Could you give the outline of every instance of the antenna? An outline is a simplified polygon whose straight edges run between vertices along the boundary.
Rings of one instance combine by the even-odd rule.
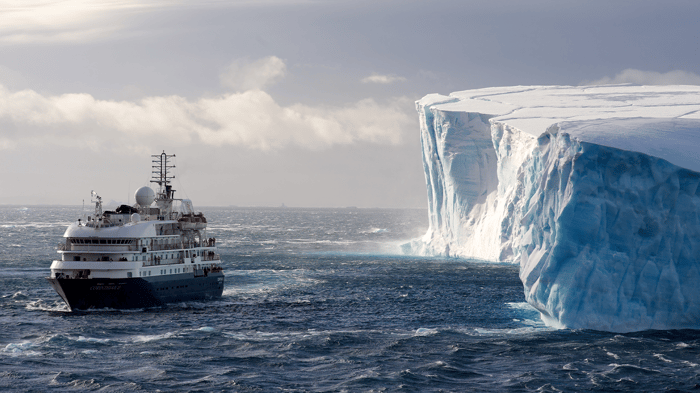
[[[175,176],[168,174],[169,169],[175,168],[175,165],[169,165],[168,160],[176,155],[167,155],[164,151],[159,155],[152,155],[152,176],[151,183],[156,183],[160,186],[159,194],[165,194],[162,196],[168,199],[172,199],[174,190],[170,184],[170,180],[175,178]]]

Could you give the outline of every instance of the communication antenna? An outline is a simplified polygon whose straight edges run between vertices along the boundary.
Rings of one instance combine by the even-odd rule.
[[[176,178],[174,175],[169,174],[169,170],[175,168],[175,165],[169,165],[168,160],[175,157],[175,155],[167,155],[164,151],[159,155],[152,155],[152,176],[151,183],[156,183],[160,186],[159,193],[159,197],[166,199],[173,199],[173,194],[175,190],[173,190],[169,180]]]

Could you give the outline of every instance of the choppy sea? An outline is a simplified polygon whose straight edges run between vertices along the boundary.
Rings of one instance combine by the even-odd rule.
[[[160,308],[125,311],[105,310],[70,313],[45,280],[66,226],[82,214],[80,207],[0,206],[0,391],[202,392],[306,392],[462,392],[471,391],[530,392],[611,391],[688,392],[700,390],[700,331],[653,331],[625,334],[547,328],[536,311],[525,303],[517,266],[456,259],[427,258],[400,255],[399,244],[424,233],[428,226],[426,210],[373,209],[203,208],[210,224],[208,236],[217,238],[227,278],[221,300],[175,304]]]

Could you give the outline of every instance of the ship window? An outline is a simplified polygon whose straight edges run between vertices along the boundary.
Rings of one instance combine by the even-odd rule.
[[[130,278],[132,277],[132,272],[127,272],[127,277]]]
[[[151,275],[151,271],[148,271],[148,275],[150,276]]]

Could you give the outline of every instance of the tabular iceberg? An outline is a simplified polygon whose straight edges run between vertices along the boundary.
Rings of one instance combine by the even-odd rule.
[[[620,332],[654,329],[700,328],[700,113],[700,86],[641,86],[621,85],[584,87],[548,86],[490,88],[453,93],[449,96],[430,94],[416,103],[420,119],[423,160],[428,192],[430,226],[426,235],[403,246],[405,251],[418,254],[455,256],[520,264],[520,275],[528,302],[541,312],[543,320],[550,325]]]

